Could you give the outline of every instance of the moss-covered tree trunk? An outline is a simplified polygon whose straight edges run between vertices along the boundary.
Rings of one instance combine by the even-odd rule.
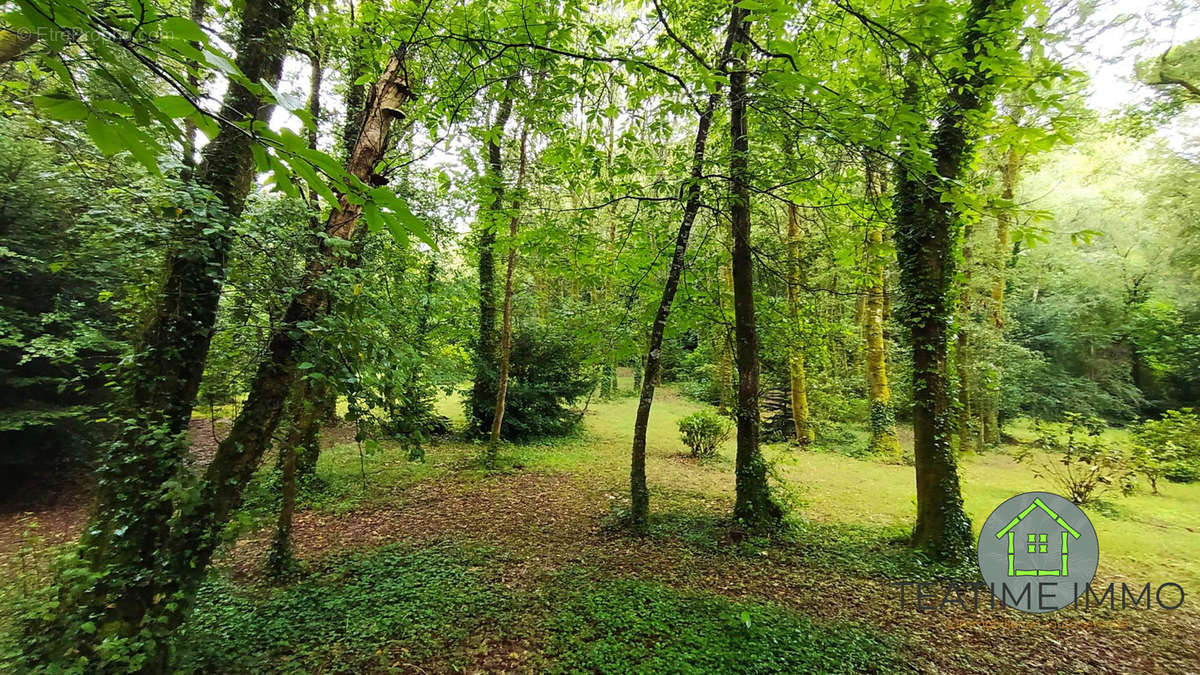
[[[479,321],[475,360],[475,370],[471,401],[471,423],[479,434],[491,427],[495,403],[495,389],[498,360],[496,317],[495,264],[494,251],[497,224],[502,215],[504,194],[502,152],[501,143],[505,126],[512,112],[513,102],[511,91],[507,91],[498,106],[487,144],[487,162],[486,179],[490,188],[491,202],[479,213],[478,260],[479,297],[478,315]]]
[[[782,516],[781,508],[771,499],[766,466],[759,445],[759,364],[753,281],[753,263],[751,246],[749,149],[746,54],[750,44],[748,11],[735,6],[732,23],[733,49],[729,70],[730,94],[730,170],[731,186],[730,207],[734,287],[735,349],[738,378],[736,413],[737,429],[737,447],[735,467],[735,499],[734,516],[751,530],[768,529],[777,526]]]
[[[904,320],[911,333],[914,370],[914,449],[916,468],[917,518],[912,543],[944,559],[966,559],[972,548],[971,524],[963,509],[960,486],[951,439],[954,423],[946,372],[949,320],[954,308],[950,292],[954,274],[954,247],[960,233],[960,219],[952,199],[948,198],[972,152],[978,117],[988,108],[995,93],[996,70],[989,67],[1011,37],[1019,18],[1011,10],[1012,0],[973,0],[966,16],[960,44],[963,60],[950,74],[950,85],[931,139],[933,167],[925,167],[911,155],[903,156],[897,173],[896,190],[897,245],[901,264],[901,285],[905,295]],[[915,73],[907,75],[906,104],[913,108],[919,99]]]
[[[75,584],[65,585],[55,626],[44,630],[64,638],[45,645],[50,660],[74,654],[93,659],[101,640],[139,635],[139,647],[146,652],[147,670],[163,670],[167,653],[161,626],[147,619],[146,612],[178,601],[163,590],[173,576],[160,551],[169,535],[187,444],[185,435],[199,387],[213,331],[235,219],[241,213],[253,179],[252,138],[240,128],[226,125],[206,147],[193,176],[195,183],[212,191],[219,202],[205,214],[189,214],[176,236],[176,248],[168,254],[164,278],[148,321],[136,344],[134,358],[122,375],[126,413],[116,440],[105,449],[97,466],[96,503],[81,541],[80,555],[94,581],[84,589]],[[251,82],[275,83],[279,79],[293,14],[291,1],[269,0],[245,6],[237,40],[236,64]],[[240,84],[232,81],[222,103],[221,117],[227,120],[268,119],[273,108]],[[80,633],[77,626],[86,622],[98,629]]]
[[[721,97],[719,89],[709,94],[706,106],[699,116],[694,143],[690,175],[684,184],[685,198],[681,224],[678,231],[671,263],[651,332],[645,359],[639,399],[634,425],[631,458],[631,502],[630,525],[635,531],[644,532],[647,528],[649,513],[649,492],[646,479],[646,440],[648,423],[655,391],[661,375],[661,351],[666,327],[682,273],[691,230],[700,207],[701,189],[706,149],[712,118]],[[733,28],[731,23],[719,62],[724,66],[730,54]]]
[[[1005,315],[1004,298],[1011,244],[1012,210],[1006,205],[1012,203],[1021,162],[1021,157],[1014,146],[1006,154],[1001,173],[1002,187],[1002,198],[1007,204],[998,211],[992,259],[992,283],[990,291],[989,316],[991,325],[997,339],[1002,340],[1005,327]],[[1000,443],[999,401],[1001,384],[1001,373],[997,368],[988,379],[983,414],[983,443],[994,447]]]
[[[863,316],[866,347],[866,373],[869,407],[871,436],[869,448],[871,452],[887,456],[899,463],[904,459],[897,437],[887,369],[887,357],[884,336],[884,326],[886,317],[885,302],[885,257],[883,251],[883,223],[868,222],[866,254],[867,263],[865,291],[863,301]],[[878,201],[883,192],[882,177],[869,158],[865,167],[867,199],[873,203]]]
[[[789,380],[795,443],[805,447],[815,439],[809,421],[809,409],[807,393],[807,380],[799,297],[800,275],[800,236],[797,209],[794,203],[788,202],[787,207],[788,220],[787,227],[789,254],[787,302],[791,329],[793,334],[789,342]]]

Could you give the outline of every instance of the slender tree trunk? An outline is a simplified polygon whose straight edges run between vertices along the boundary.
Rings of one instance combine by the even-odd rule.
[[[645,469],[647,428],[655,390],[661,374],[661,352],[665,330],[684,266],[687,247],[692,227],[700,206],[701,188],[706,147],[712,118],[720,98],[720,91],[716,90],[709,94],[706,106],[698,119],[693,151],[691,173],[683,188],[686,198],[671,264],[651,331],[634,428],[631,458],[631,504],[630,525],[636,532],[646,531],[649,515],[649,495]],[[720,57],[720,65],[725,65],[732,46],[733,20],[732,16],[728,35]]]
[[[735,349],[738,380],[736,417],[737,423],[736,484],[735,517],[751,529],[776,527],[782,516],[779,506],[771,499],[767,476],[767,468],[759,447],[759,364],[753,281],[753,264],[751,247],[749,151],[745,53],[748,48],[750,23],[747,10],[735,6],[733,13],[733,56],[730,66],[730,125],[731,147],[730,164],[731,188],[732,256],[734,283]]]
[[[990,297],[990,317],[997,339],[1002,340],[1005,327],[1005,316],[1004,299],[1008,262],[1011,247],[1010,236],[1012,213],[1006,206],[998,212],[993,263],[994,267]],[[1000,443],[999,403],[1002,372],[994,368],[987,382],[987,394],[983,411],[984,427],[983,443],[994,447]],[[1010,204],[1013,200],[1021,159],[1015,147],[1009,149],[1002,172],[1002,198]]]
[[[509,222],[509,248],[507,256],[500,346],[500,360],[497,392],[486,461],[489,466],[494,466],[505,410],[509,378],[512,336],[513,277],[517,255],[517,240],[520,203],[516,202],[513,206],[514,210]],[[517,185],[518,193],[523,186],[526,169],[528,127],[521,132]]]
[[[972,275],[972,250],[970,244],[971,227],[967,226],[963,232],[962,258],[963,262],[963,283],[959,301],[958,315],[959,319],[955,345],[955,365],[958,390],[958,416],[957,427],[959,439],[959,452],[965,453],[974,449],[973,419],[970,370],[970,349],[968,328],[971,318],[970,306],[973,300],[971,287]]]
[[[481,232],[478,239],[479,329],[474,380],[471,403],[474,428],[480,433],[491,427],[494,410],[497,360],[496,302],[494,249],[497,223],[502,214],[504,193],[501,142],[504,129],[511,114],[513,103],[511,92],[506,91],[504,98],[500,101],[488,143],[487,179],[490,185],[493,202],[480,213]]]
[[[871,434],[870,448],[872,452],[889,456],[897,463],[903,462],[903,455],[896,432],[887,368],[886,348],[884,339],[885,307],[885,259],[881,250],[883,242],[883,223],[868,222],[867,239],[867,278],[863,308],[866,338],[866,365]],[[866,190],[868,199],[876,203],[884,191],[879,173],[869,157],[866,161]]]
[[[799,305],[800,263],[800,244],[799,226],[796,205],[789,202],[787,206],[788,214],[788,241],[789,247],[788,292],[787,296],[790,325],[794,335],[789,342],[789,371],[790,391],[795,441],[802,446],[806,446],[814,440],[814,434],[809,423],[809,412],[804,354],[804,346],[801,340],[801,321]]]
[[[963,509],[958,474],[951,441],[953,423],[946,371],[948,322],[954,307],[949,292],[954,272],[953,246],[960,230],[960,218],[949,200],[943,199],[969,159],[976,130],[969,120],[988,108],[995,91],[995,71],[979,66],[1013,31],[1012,21],[998,19],[1012,6],[1012,0],[974,0],[967,13],[961,45],[964,65],[952,70],[950,88],[932,138],[934,172],[924,174],[910,157],[903,157],[896,180],[897,240],[901,263],[901,283],[906,296],[905,321],[911,332],[914,368],[914,450],[916,467],[917,517],[912,543],[942,558],[959,560],[969,557],[973,540],[970,522]],[[909,74],[905,97],[908,107],[915,107],[918,93],[915,74]]]
[[[183,144],[182,163],[183,167],[182,178],[186,181],[191,179],[195,168],[195,161],[197,134],[197,125],[192,119],[185,119]],[[189,15],[190,20],[199,25],[203,24],[207,6],[207,0],[190,0]],[[196,73],[191,71],[197,64],[189,63],[190,68],[187,77],[188,84],[196,91],[200,83]],[[200,43],[192,42],[192,47],[200,50]]]
[[[734,358],[733,353],[733,343],[727,306],[732,304],[733,290],[733,277],[731,263],[722,264],[720,274],[720,323],[716,326],[717,332],[715,339],[717,354],[716,373],[718,390],[718,408],[721,413],[727,413],[735,408],[733,385]]]
[[[56,657],[71,651],[91,658],[104,637],[129,637],[144,631],[150,638],[138,640],[147,653],[147,671],[163,670],[168,652],[162,625],[147,619],[146,613],[177,601],[161,590],[175,578],[161,551],[168,537],[176,506],[171,497],[187,448],[185,435],[208,353],[224,276],[224,265],[232,238],[233,220],[241,213],[254,176],[253,141],[242,129],[227,126],[204,148],[203,159],[194,176],[196,183],[213,191],[225,214],[188,220],[187,230],[179,234],[180,247],[168,255],[166,273],[151,318],[137,343],[134,361],[123,374],[128,413],[116,440],[104,452],[97,469],[99,487],[91,519],[82,536],[80,555],[96,579],[82,597],[62,598],[57,628],[77,642],[50,646]],[[280,0],[246,4],[237,41],[237,65],[250,81],[273,83],[279,79],[292,17],[292,3]],[[223,103],[222,118],[267,120],[273,107],[239,84],[231,82]],[[98,628],[88,637],[68,626],[90,619]]]

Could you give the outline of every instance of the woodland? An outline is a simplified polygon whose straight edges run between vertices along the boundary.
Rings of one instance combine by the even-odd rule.
[[[1191,0],[601,0],[14,0],[0,13],[0,671],[20,673],[697,672],[1199,672],[1200,468],[1200,8]],[[939,585],[932,610],[900,598],[908,582],[979,583],[975,541],[988,514],[1008,497],[1033,490],[1057,493],[1083,508],[1101,540],[1097,584],[1177,584],[1181,605],[1072,607],[1048,616],[946,603]]]

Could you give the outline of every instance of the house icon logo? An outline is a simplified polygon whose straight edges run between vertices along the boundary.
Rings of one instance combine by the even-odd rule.
[[[1092,523],[1078,507],[1060,496],[1042,492],[1029,492],[1007,499],[992,512],[981,530],[978,547],[980,571],[996,598],[1006,606],[1033,613],[1054,611],[1072,603],[1083,592],[1094,577],[1098,561],[1098,540]]]

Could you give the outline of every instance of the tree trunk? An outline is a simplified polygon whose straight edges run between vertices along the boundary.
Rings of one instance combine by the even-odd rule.
[[[809,412],[804,354],[804,346],[801,341],[799,299],[800,259],[799,226],[796,205],[789,202],[787,206],[788,214],[788,242],[789,246],[788,291],[787,297],[790,325],[794,335],[789,342],[789,370],[790,392],[794,430],[794,437],[797,444],[805,447],[815,439],[809,424]]]
[[[734,516],[748,528],[756,530],[777,526],[782,516],[781,508],[771,499],[767,476],[767,468],[759,447],[759,365],[753,282],[753,265],[751,245],[748,132],[745,52],[750,42],[748,11],[735,6],[733,22],[734,55],[728,71],[730,79],[730,118],[731,152],[730,159],[731,197],[732,265],[734,281],[735,352],[738,375],[736,418],[737,422],[736,489]]]
[[[323,243],[320,253],[309,260],[300,292],[291,301],[281,325],[270,338],[266,354],[253,379],[248,399],[198,485],[181,497],[181,507],[167,536],[152,543],[153,558],[162,569],[139,594],[132,589],[117,591],[116,604],[130,610],[126,618],[167,631],[177,628],[187,615],[198,584],[202,580],[222,530],[232,512],[240,506],[243,489],[252,476],[277,427],[285,401],[299,379],[297,359],[306,345],[307,335],[295,326],[316,320],[328,307],[330,299],[318,282],[339,263],[338,248]],[[392,120],[410,96],[402,53],[394,53],[369,95],[358,142],[347,165],[348,173],[366,183],[387,149],[387,136]],[[343,196],[325,224],[325,239],[353,240],[362,207]]]
[[[973,450],[976,444],[974,443],[970,367],[970,350],[968,328],[971,318],[970,308],[972,301],[971,283],[972,279],[972,250],[970,244],[971,230],[969,226],[964,228],[962,252],[963,268],[963,283],[959,301],[958,324],[955,346],[955,365],[958,390],[958,416],[957,427],[959,439],[959,452],[964,453]]]
[[[914,366],[914,450],[916,467],[917,517],[912,543],[944,559],[962,560],[971,554],[973,537],[970,522],[963,509],[958,474],[950,437],[953,423],[946,373],[948,322],[954,307],[949,292],[954,272],[953,246],[960,230],[960,218],[945,195],[960,178],[962,168],[971,153],[975,130],[969,120],[988,108],[995,89],[995,71],[979,67],[1012,31],[1011,21],[1000,21],[992,14],[1008,12],[1013,0],[973,0],[966,17],[961,47],[964,53],[963,65],[952,70],[950,86],[932,141],[933,172],[925,174],[909,156],[902,157],[896,183],[897,240],[901,263],[901,282],[906,298],[904,317],[911,334]],[[915,108],[918,93],[916,74],[909,73],[904,103]]]
[[[494,410],[497,360],[496,306],[494,249],[497,221],[502,215],[504,194],[501,143],[504,128],[511,114],[513,103],[511,92],[507,91],[499,104],[488,142],[487,180],[490,185],[493,202],[480,213],[481,232],[478,241],[479,312],[479,330],[471,405],[471,422],[478,433],[491,427]]]
[[[512,336],[513,277],[517,253],[517,238],[520,202],[515,202],[513,206],[514,211],[509,222],[509,248],[507,256],[500,345],[500,360],[496,399],[486,460],[488,467],[494,466],[505,410],[509,376]],[[521,133],[517,185],[518,193],[523,186],[526,171],[528,126]]]
[[[82,537],[80,555],[97,579],[83,597],[62,599],[60,629],[67,632],[77,616],[89,616],[99,626],[90,639],[77,631],[64,633],[79,642],[50,646],[60,654],[73,650],[90,658],[104,636],[132,636],[144,630],[154,637],[142,641],[148,660],[147,670],[165,669],[166,648],[160,624],[142,622],[149,608],[176,602],[160,592],[173,575],[160,554],[177,507],[169,497],[183,466],[187,448],[185,436],[210,345],[235,218],[241,213],[254,176],[251,138],[241,129],[226,125],[204,149],[201,165],[195,170],[194,182],[213,191],[225,214],[187,221],[187,230],[179,234],[180,248],[168,254],[165,276],[149,323],[137,342],[134,362],[121,374],[128,413],[116,440],[104,451],[97,467],[98,487],[94,510]],[[237,65],[251,82],[275,83],[279,78],[292,17],[292,3],[282,0],[246,4],[237,41]],[[242,86],[232,81],[222,104],[222,118],[268,120],[273,107]]]
[[[867,279],[863,306],[866,340],[866,369],[871,433],[870,452],[888,456],[898,463],[903,462],[903,454],[896,433],[894,412],[891,401],[884,336],[885,308],[885,260],[881,250],[883,242],[883,223],[868,222],[867,239]],[[867,199],[876,203],[883,192],[879,172],[868,157],[865,168]]]
[[[994,267],[990,297],[990,318],[997,339],[1002,341],[1005,325],[1004,297],[1008,264],[1011,253],[1010,233],[1012,221],[1012,211],[1006,206],[997,213],[997,225],[993,258]],[[983,415],[983,444],[994,447],[1000,443],[999,405],[1002,372],[994,368],[987,384]],[[1013,200],[1021,159],[1015,148],[1009,148],[1002,171],[1002,198],[1011,204]]]
[[[633,530],[643,533],[647,527],[649,512],[649,497],[645,469],[647,427],[655,390],[661,373],[661,351],[665,330],[684,266],[687,247],[692,227],[700,206],[701,186],[707,140],[713,115],[721,94],[718,89],[709,94],[706,106],[698,119],[693,151],[691,173],[683,188],[686,197],[671,264],[652,328],[646,356],[639,400],[635,421],[631,457],[631,502],[630,525]],[[729,57],[732,42],[733,18],[731,14],[731,22],[719,64],[724,65]]]

